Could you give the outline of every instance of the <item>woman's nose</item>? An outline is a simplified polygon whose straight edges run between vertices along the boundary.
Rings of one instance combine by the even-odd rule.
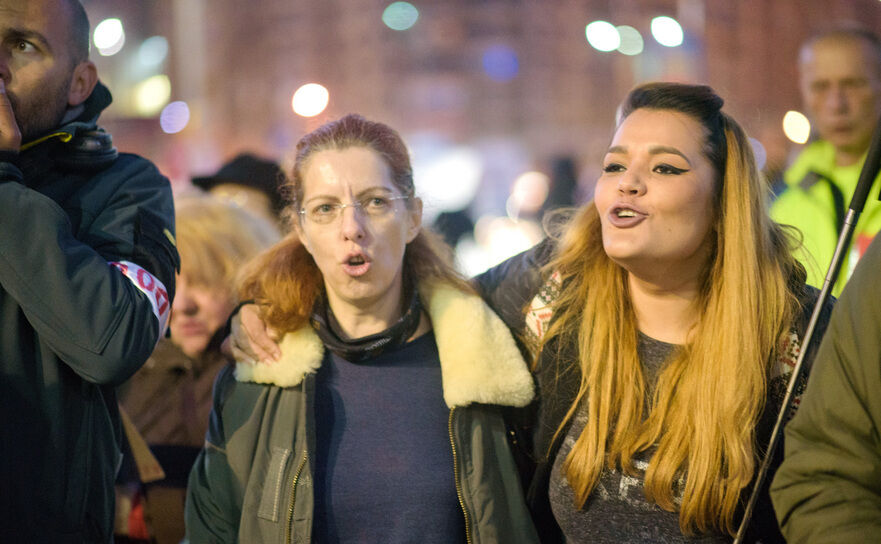
[[[641,194],[644,190],[644,185],[640,176],[632,170],[628,170],[619,177],[618,184],[618,192],[625,195],[636,195]]]
[[[340,222],[341,232],[345,240],[361,240],[365,235],[365,229],[366,215],[360,206],[353,205],[349,205],[340,210],[341,215]]]

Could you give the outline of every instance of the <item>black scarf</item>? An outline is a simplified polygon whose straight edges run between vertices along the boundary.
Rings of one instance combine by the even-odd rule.
[[[409,304],[403,315],[389,328],[381,332],[355,339],[346,339],[333,313],[328,304],[325,296],[321,296],[316,300],[311,319],[311,324],[324,345],[333,353],[350,362],[362,362],[376,357],[385,351],[403,345],[415,332],[419,326],[422,308],[416,288],[405,288],[403,294],[409,297]]]

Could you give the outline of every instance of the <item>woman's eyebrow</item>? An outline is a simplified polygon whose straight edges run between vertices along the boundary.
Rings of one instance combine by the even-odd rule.
[[[356,194],[356,198],[360,198],[368,194],[380,192],[387,194],[392,194],[393,190],[384,186],[372,186],[362,190]],[[304,203],[319,199],[340,201],[339,197],[328,194],[319,194],[303,199]]]
[[[372,186],[374,187],[369,187],[357,193],[358,198],[365,196],[369,194],[382,193],[388,195],[394,194],[393,190],[385,186]]]
[[[687,162],[691,167],[691,162],[682,152],[677,149],[673,147],[665,146],[654,146],[649,149],[649,153],[653,155],[662,154],[673,154],[679,156]]]
[[[649,150],[650,155],[667,154],[673,154],[681,157],[687,162],[689,166],[693,166],[690,161],[681,151],[673,147],[665,146],[652,146]],[[611,146],[607,151],[607,154],[627,154],[627,147],[622,145]]]

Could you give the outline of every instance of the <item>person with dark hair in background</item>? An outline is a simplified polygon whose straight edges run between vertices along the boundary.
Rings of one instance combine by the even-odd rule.
[[[0,0],[0,399],[0,535],[7,542],[111,542],[113,526],[114,480],[120,459],[121,432],[114,388],[133,374],[148,357],[166,328],[178,259],[174,241],[171,185],[149,161],[134,155],[117,153],[109,135],[96,126],[98,116],[111,100],[110,92],[98,81],[95,65],[89,60],[90,29],[85,10],[77,0]]]
[[[867,30],[851,28],[840,28],[821,33],[811,38],[802,46],[799,60],[800,88],[803,101],[819,138],[807,146],[784,175],[786,188],[771,205],[771,216],[776,221],[797,227],[803,233],[803,246],[797,255],[808,271],[808,283],[817,286],[821,285],[833,255],[849,201],[853,194],[867,153],[873,131],[881,116],[881,42],[877,35]],[[839,294],[859,259],[881,227],[881,202],[869,198],[857,223],[851,244],[844,256],[842,271],[833,289],[834,294]]]
[[[774,479],[771,492],[782,531],[789,542],[831,543],[846,542],[881,542],[881,303],[881,238],[876,238],[865,253],[837,303],[816,358],[815,366],[797,413],[786,429],[785,458]]]
[[[421,226],[422,202],[415,194],[408,150],[397,132],[386,125],[349,114],[304,136],[298,144],[290,184],[292,233],[249,265],[240,296],[258,302],[264,323],[281,334],[279,361],[256,361],[236,350],[237,366],[222,369],[215,386],[214,405],[206,443],[190,475],[186,510],[187,536],[191,542],[407,542],[435,543],[478,542],[538,542],[522,494],[516,463],[509,448],[501,406],[525,407],[533,398],[533,381],[510,332],[451,266],[449,248]]]
[[[192,181],[193,185],[210,193],[217,198],[224,200],[280,225],[281,214],[284,207],[284,200],[280,190],[284,183],[284,173],[275,162],[247,153],[242,153],[226,163],[214,175],[194,177]]]

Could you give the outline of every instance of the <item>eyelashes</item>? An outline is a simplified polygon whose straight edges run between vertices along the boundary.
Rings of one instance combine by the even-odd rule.
[[[657,172],[661,174],[670,175],[680,175],[689,171],[688,169],[679,168],[668,164],[661,164],[653,168],[653,171]]]
[[[665,163],[657,165],[652,168],[652,172],[653,172],[663,175],[681,175],[690,171],[690,169],[681,168]],[[626,169],[621,163],[611,163],[604,166],[602,169],[604,173],[617,173],[625,171]]]

